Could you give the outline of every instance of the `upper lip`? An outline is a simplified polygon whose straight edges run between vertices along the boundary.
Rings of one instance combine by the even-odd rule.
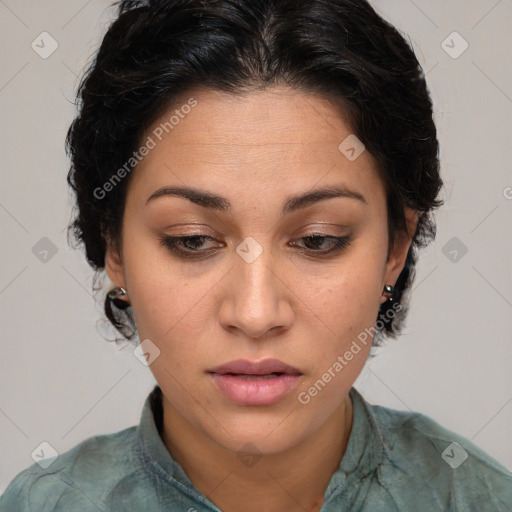
[[[298,369],[276,359],[268,359],[258,362],[254,362],[249,360],[239,359],[221,365],[209,370],[209,373],[226,374],[230,373],[248,375],[265,375],[273,373],[281,373],[298,375],[302,374]]]

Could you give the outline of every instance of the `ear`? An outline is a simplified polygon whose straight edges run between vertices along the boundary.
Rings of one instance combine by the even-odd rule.
[[[105,269],[108,276],[112,283],[117,287],[122,287],[126,289],[126,281],[124,273],[124,267],[120,250],[118,249],[116,244],[108,239],[105,257]]]
[[[418,224],[419,215],[418,211],[410,208],[405,208],[404,211],[406,219],[407,229],[407,233],[399,233],[391,250],[386,266],[383,286],[386,284],[394,285],[404,267],[407,255]],[[385,302],[388,297],[382,297],[381,302]]]

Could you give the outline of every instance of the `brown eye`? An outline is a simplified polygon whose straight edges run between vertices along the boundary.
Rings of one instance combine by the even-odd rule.
[[[190,235],[188,236],[184,236],[174,237],[166,236],[161,239],[161,244],[180,257],[187,258],[201,257],[212,251],[212,249],[202,250],[201,248],[205,241],[215,241],[213,238],[207,235]]]
[[[312,235],[299,239],[305,241],[305,252],[318,253],[316,254],[323,255],[338,252],[349,245],[351,240],[351,236],[340,237],[317,234],[312,234]],[[325,245],[328,240],[330,248],[322,249]]]

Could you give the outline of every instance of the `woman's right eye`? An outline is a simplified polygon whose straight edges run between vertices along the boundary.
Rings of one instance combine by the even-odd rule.
[[[178,236],[174,237],[170,236],[165,236],[161,238],[161,244],[180,257],[189,258],[195,258],[203,256],[208,253],[213,249],[201,250],[203,243],[208,240],[215,241],[213,238],[207,235],[189,235],[187,236]],[[223,247],[226,244],[222,244]]]

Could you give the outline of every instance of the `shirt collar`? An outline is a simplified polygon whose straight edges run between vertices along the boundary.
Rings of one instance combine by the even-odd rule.
[[[333,474],[324,495],[325,501],[334,493],[344,487],[348,489],[360,489],[360,482],[375,471],[382,460],[384,451],[384,442],[382,434],[373,412],[365,400],[356,389],[352,388],[349,394],[353,409],[353,417],[351,430],[345,452],[338,468]]]
[[[384,444],[381,432],[373,412],[364,399],[356,389],[352,388],[349,394],[352,403],[353,411],[352,427],[346,449],[339,466],[333,474],[324,494],[325,502],[333,493],[337,494],[341,488],[357,488],[360,481],[375,471],[383,457]],[[172,457],[160,436],[163,415],[162,408],[162,394],[161,390],[157,384],[146,399],[141,415],[141,419],[136,431],[135,441],[136,445],[136,451],[145,468],[152,473],[156,473],[186,493],[207,502],[211,506],[211,502],[194,486],[182,468]]]
[[[169,482],[181,491],[193,496],[197,499],[203,496],[195,487],[190,480],[179,463],[174,460],[160,436],[162,428],[163,417],[162,400],[162,392],[157,384],[146,399],[142,410],[140,422],[136,430],[135,441],[135,450],[144,467],[149,473],[158,475]],[[211,507],[211,502],[205,496],[204,498]]]

